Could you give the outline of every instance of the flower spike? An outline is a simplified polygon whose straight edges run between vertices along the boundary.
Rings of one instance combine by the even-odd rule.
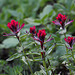
[[[12,21],[8,23],[7,26],[13,33],[11,34],[4,33],[6,34],[2,36],[14,36],[18,37],[18,35],[19,31],[23,28],[25,24],[23,23],[20,27],[20,22],[19,24],[17,20],[17,22],[14,20],[10,20]]]
[[[36,34],[36,30],[35,26],[31,27],[30,28],[30,34],[31,32],[33,36],[34,35]]]
[[[52,21],[55,25],[58,25],[62,27],[62,29],[65,29],[65,26],[73,22],[73,20],[66,23],[67,16],[66,18],[66,16],[61,14],[60,12],[56,18],[58,20]]]
[[[69,44],[70,48],[66,47],[69,49],[72,49],[73,45],[75,42],[75,38],[74,37],[70,37],[70,35],[68,38],[64,38],[65,41]]]
[[[45,41],[44,42],[46,34],[45,31],[45,29],[41,29],[43,30],[39,30],[38,34],[37,32],[38,39],[36,36],[31,38],[35,39],[33,40],[39,41],[41,45],[41,47],[42,51],[44,47],[43,46],[43,45]],[[46,42],[53,40],[53,38],[49,38],[52,36],[50,35]]]

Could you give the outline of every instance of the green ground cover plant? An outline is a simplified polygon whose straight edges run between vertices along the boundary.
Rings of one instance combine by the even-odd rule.
[[[75,73],[75,8],[75,0],[12,0],[0,0],[0,39],[0,75],[74,75]]]

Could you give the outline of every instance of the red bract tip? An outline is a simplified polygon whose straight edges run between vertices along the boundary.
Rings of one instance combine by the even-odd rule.
[[[75,38],[69,36],[68,38],[64,38],[64,40],[68,43],[71,48],[75,42]]]
[[[45,36],[46,36],[45,29],[41,29],[43,30],[39,30],[38,34],[37,32],[38,39],[36,36],[32,38],[35,40],[40,42],[41,48],[43,51],[44,47],[43,47]],[[49,37],[51,37],[51,35],[50,35],[46,42],[48,42],[52,40],[54,39]]]
[[[51,21],[54,23],[55,23],[55,21]]]
[[[58,20],[58,17],[55,18]]]
[[[17,20],[17,22],[14,20],[10,20],[12,21],[7,24],[8,27],[13,33],[14,34],[17,35],[18,32],[23,28],[25,24],[23,23],[20,27],[20,22],[19,25]],[[10,35],[9,36],[13,35],[12,34]],[[7,35],[6,34],[6,36],[7,36]]]
[[[36,30],[35,26],[31,27],[30,28],[30,33],[35,34],[36,34]]]
[[[67,18],[68,17],[64,15],[63,16],[60,12],[56,18],[58,20],[52,21],[55,25],[58,25],[62,27],[62,29],[64,29],[66,25],[67,25],[73,22],[74,21],[70,21],[67,23],[65,22]]]
[[[46,34],[44,29],[40,30],[39,31],[37,34],[38,38],[44,42],[44,37],[45,39]]]
[[[62,25],[63,24],[61,20],[60,24]]]

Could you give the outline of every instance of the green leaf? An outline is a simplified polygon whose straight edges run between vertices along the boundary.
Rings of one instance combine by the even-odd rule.
[[[40,53],[39,53],[33,52],[35,53],[26,53],[26,55],[40,55]]]
[[[0,44],[0,49],[4,48],[5,46],[2,44]]]
[[[28,65],[26,61],[26,59],[23,55],[22,60],[23,62]]]
[[[24,46],[24,49],[28,48],[32,45],[36,43],[34,42],[29,43],[28,45]]]
[[[36,75],[46,75],[46,72],[45,74],[43,70],[39,70],[41,71],[37,71],[33,74]]]
[[[20,53],[15,53],[15,54],[8,58],[6,61],[11,61],[22,56],[24,54]]]
[[[15,10],[12,10],[8,9],[8,11],[12,16],[17,17],[21,14]]]
[[[42,61],[42,59],[35,59],[32,61]]]
[[[68,10],[70,10],[73,0],[66,0],[65,4],[66,4]]]
[[[23,70],[23,68],[21,66],[17,65],[12,68],[10,66],[8,73],[8,75],[19,75]]]
[[[58,4],[54,4],[54,8],[59,9],[57,10],[62,10],[66,11],[67,10],[63,5],[56,3]]]
[[[45,15],[46,15],[50,13],[53,7],[51,5],[47,5],[43,10],[43,11],[39,16],[41,20]]]
[[[41,57],[39,55],[38,57],[34,57],[33,60],[34,61],[42,61]]]
[[[8,38],[3,41],[3,46],[4,44],[5,48],[9,48],[14,47],[19,43],[17,39],[15,38]]]
[[[61,58],[66,59],[72,57],[71,55],[63,55],[65,56],[61,56]]]
[[[55,44],[53,44],[48,50],[46,53],[46,55],[50,54],[52,51],[52,50],[55,46]]]
[[[2,60],[0,60],[0,65],[4,66],[6,63],[6,61]]]
[[[6,74],[0,74],[1,75],[8,75]]]
[[[15,72],[16,70],[16,73],[20,74],[18,73],[22,72],[23,68],[22,67],[17,65],[18,66],[14,66],[14,68],[13,68]]]
[[[40,20],[38,19],[36,20],[32,18],[26,18],[24,19],[27,23],[35,25],[40,25]]]
[[[45,68],[41,65],[40,64],[41,72],[42,73],[44,74],[42,75],[46,75]]]
[[[0,7],[2,7],[5,2],[6,4],[6,0],[0,0]]]
[[[56,56],[60,56],[59,57],[66,54],[66,47],[64,46],[57,46],[56,49],[56,54],[55,52]]]

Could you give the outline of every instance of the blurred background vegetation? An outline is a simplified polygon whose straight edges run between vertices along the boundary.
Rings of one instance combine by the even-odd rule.
[[[74,20],[74,22],[67,27],[67,36],[75,36],[75,0],[0,0],[0,75],[30,75],[30,72],[27,65],[25,64],[24,59],[24,58],[20,56],[22,55],[18,55],[14,53],[20,52],[21,48],[20,50],[17,46],[18,44],[18,40],[14,37],[5,37],[4,38],[3,33],[11,33],[8,27],[7,28],[7,23],[11,21],[13,19],[20,22],[20,24],[25,23],[25,25],[23,29],[21,31],[21,35],[24,35],[26,30],[29,31],[29,28],[35,25],[38,32],[38,29],[40,29],[44,28],[45,29],[47,34],[46,38],[51,34],[55,39],[55,43],[64,43],[63,38],[65,37],[62,35],[60,36],[59,34],[55,34],[57,30],[58,26],[53,25],[52,21],[56,19],[55,17],[59,14],[57,13],[63,13],[61,14],[67,15],[69,20]],[[50,60],[52,65],[53,65],[52,67],[54,70],[56,74],[63,73],[65,75],[67,75],[68,69],[69,68],[62,64],[62,62],[66,61],[65,56],[63,59],[62,56],[66,54],[65,47],[63,46],[57,46],[59,47],[55,47],[54,51],[53,51],[47,56]],[[37,52],[38,54],[39,49],[36,49],[41,46],[35,47],[34,43],[30,37],[26,36],[24,36],[23,38],[22,36],[23,45],[25,48],[25,52],[30,54],[32,52]],[[36,60],[32,62],[30,61],[33,72],[37,75],[36,73],[40,72],[39,73],[38,75],[42,75],[42,70],[40,68],[39,63],[43,64],[40,62],[42,61],[37,60],[37,58],[34,58]],[[46,50],[48,50],[51,46],[53,43],[53,41],[45,44]],[[35,57],[37,56],[39,59],[39,56],[35,55],[29,55],[28,56],[28,57],[33,59],[33,56]],[[11,56],[13,57],[9,59],[8,58]],[[73,69],[73,67],[69,66],[69,67]],[[15,54],[14,58],[12,55]],[[75,69],[75,67],[73,71],[74,73]],[[18,57],[20,57],[20,61],[19,59]],[[7,62],[6,59],[8,59]],[[57,38],[59,37],[61,38]],[[63,70],[64,68],[64,72]]]

